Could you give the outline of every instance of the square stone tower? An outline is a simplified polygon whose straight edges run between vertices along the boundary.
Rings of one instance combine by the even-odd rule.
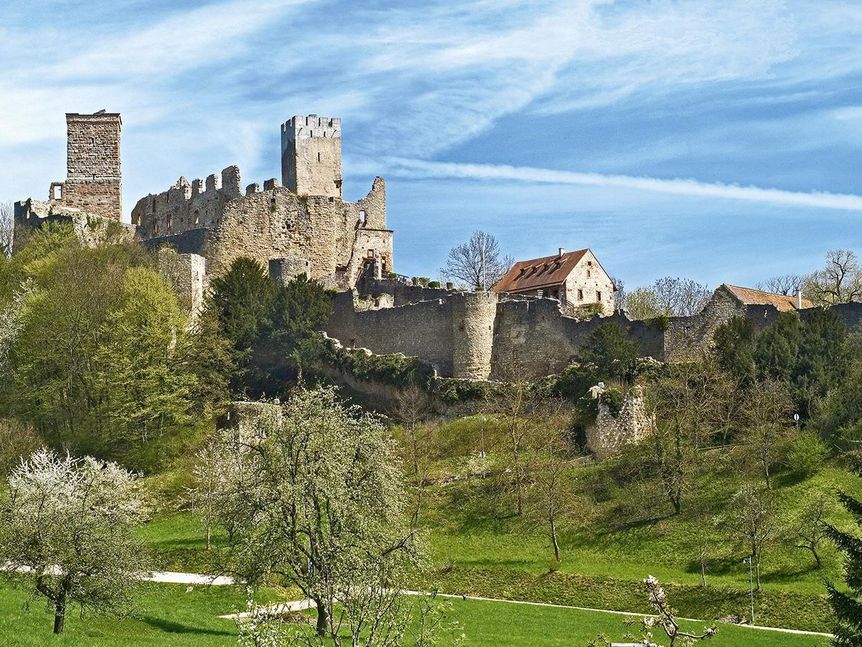
[[[94,214],[119,221],[121,217],[121,172],[120,149],[121,118],[119,113],[107,113],[103,110],[93,114],[66,113],[67,131],[67,180],[59,186],[60,195],[56,195],[57,185],[52,185],[50,199],[61,199],[65,205]]]
[[[307,116],[294,116],[281,126],[282,168],[282,181],[285,187],[296,194],[342,198],[341,118],[321,117],[312,114]]]

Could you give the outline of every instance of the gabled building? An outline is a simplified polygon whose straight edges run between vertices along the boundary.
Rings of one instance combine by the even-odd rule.
[[[536,297],[548,297],[558,299],[569,310],[600,303],[604,316],[613,314],[616,288],[613,281],[590,249],[567,252],[560,248],[557,255],[516,262],[492,288],[494,292]]]
[[[717,291],[722,289],[743,306],[771,305],[781,312],[785,312],[804,309],[813,307],[813,303],[802,296],[801,291],[795,295],[786,295],[750,288],[726,284],[722,284]]]

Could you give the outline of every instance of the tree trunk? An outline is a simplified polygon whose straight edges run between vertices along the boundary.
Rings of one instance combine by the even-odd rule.
[[[55,603],[55,614],[53,630],[54,634],[61,634],[64,628],[66,606],[65,595]]]
[[[815,560],[817,570],[821,568],[821,559],[815,547],[811,547],[810,549],[812,553]]]
[[[324,637],[327,635],[328,623],[328,614],[322,600],[318,599],[314,600],[317,610],[316,634],[320,637]]]
[[[550,522],[551,536],[555,559],[557,562],[561,561],[560,549],[557,536],[557,532],[556,528],[555,519],[551,515]]]

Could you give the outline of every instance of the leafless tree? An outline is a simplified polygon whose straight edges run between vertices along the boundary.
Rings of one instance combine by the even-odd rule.
[[[814,559],[816,568],[821,568],[821,557],[818,551],[820,545],[827,536],[826,517],[834,507],[833,499],[825,493],[821,492],[812,496],[793,519],[790,527],[789,542],[795,548],[809,551]]]
[[[625,308],[631,316],[637,319],[647,319],[659,316],[689,316],[699,313],[710,297],[711,293],[707,285],[698,283],[692,279],[667,276],[656,280],[651,286],[638,288],[624,296]]]
[[[719,632],[715,625],[705,628],[701,634],[684,631],[679,625],[676,615],[676,611],[671,607],[663,588],[655,577],[649,576],[642,582],[648,594],[649,602],[655,612],[655,616],[642,620],[644,630],[643,645],[652,645],[652,629],[656,625],[662,629],[667,636],[671,647],[676,647],[678,641],[683,644],[690,646],[693,642],[711,638]]]
[[[789,273],[772,277],[762,282],[757,285],[758,289],[778,294],[787,295],[795,295],[802,285],[805,277],[797,274]]]
[[[728,515],[721,520],[734,538],[749,549],[751,558],[755,567],[756,579],[756,589],[760,591],[760,568],[762,555],[765,548],[774,538],[776,529],[772,501],[772,494],[768,489],[749,484],[742,487],[733,497],[730,503]]]
[[[745,444],[743,448],[744,454],[755,466],[764,479],[767,489],[771,489],[771,467],[776,460],[780,442],[790,427],[793,405],[785,383],[773,380],[765,380],[754,383],[748,392],[743,410],[743,417],[746,423],[743,435]]]
[[[443,276],[457,281],[467,288],[478,290],[485,290],[494,285],[512,265],[514,261],[511,257],[502,255],[498,241],[493,235],[483,231],[478,230],[473,232],[469,240],[451,249],[448,254],[445,267],[440,271]]]
[[[818,305],[830,305],[855,301],[862,299],[862,267],[855,252],[847,249],[837,249],[828,251],[826,258],[826,263],[823,269],[817,271],[806,277],[803,287],[804,295]]]
[[[13,207],[12,202],[0,202],[0,252],[6,256],[11,256],[14,232]]]
[[[707,285],[699,283],[691,279],[675,277],[663,277],[654,282],[653,289],[665,314],[671,316],[689,316],[699,313],[711,295],[710,291]]]
[[[424,443],[424,435],[420,433],[418,426],[430,411],[431,403],[427,393],[415,384],[411,384],[398,392],[395,403],[393,414],[396,419],[403,424],[407,439],[413,475],[418,477],[420,470],[420,459],[425,452]]]

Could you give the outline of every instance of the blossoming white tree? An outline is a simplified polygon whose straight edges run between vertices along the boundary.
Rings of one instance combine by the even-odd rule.
[[[85,611],[120,613],[126,608],[131,598],[131,588],[144,571],[144,554],[133,533],[133,527],[142,519],[142,506],[134,476],[114,463],[104,463],[91,457],[79,458],[60,456],[49,450],[39,449],[19,465],[8,478],[8,488],[0,506],[0,562],[5,562],[5,571],[17,581],[25,581],[37,594],[46,597],[54,614],[54,633],[62,633],[68,607],[75,602]]]
[[[345,634],[364,645],[383,647],[398,644],[406,627],[408,607],[401,600],[397,590],[404,584],[402,576],[415,555],[413,531],[408,523],[407,502],[393,442],[378,419],[357,409],[343,407],[330,388],[296,392],[279,414],[262,415],[248,438],[237,437],[227,447],[218,467],[221,475],[217,484],[218,518],[227,531],[233,571],[253,586],[276,576],[297,587],[316,604],[317,613],[316,636],[304,636],[300,644],[323,644],[323,636],[329,636],[328,644],[341,645]]]

